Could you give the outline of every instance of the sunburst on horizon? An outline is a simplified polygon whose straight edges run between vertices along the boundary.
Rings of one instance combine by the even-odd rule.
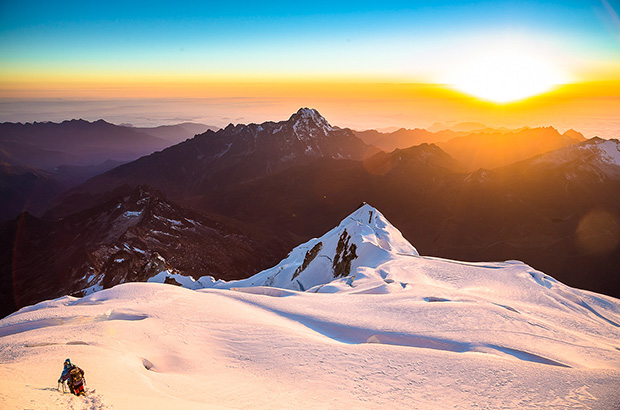
[[[520,101],[552,90],[556,87],[571,82],[571,77],[560,66],[556,61],[539,53],[508,45],[504,47],[498,45],[472,54],[466,58],[464,64],[457,64],[446,77],[446,84],[453,89],[486,101],[502,104]]]

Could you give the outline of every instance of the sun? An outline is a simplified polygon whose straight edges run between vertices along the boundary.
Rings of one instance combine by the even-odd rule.
[[[519,101],[551,90],[557,86],[566,83],[569,79],[557,62],[533,51],[507,45],[506,47],[497,47],[472,53],[463,58],[464,62],[457,64],[449,75],[446,82],[450,86],[459,91],[481,99],[501,104]]]

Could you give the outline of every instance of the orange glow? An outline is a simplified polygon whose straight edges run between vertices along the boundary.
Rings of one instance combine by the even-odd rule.
[[[589,136],[597,135],[609,138],[619,138],[618,130],[612,128],[620,110],[620,81],[579,83],[561,86],[552,91],[513,103],[499,104],[483,100],[451,89],[448,85],[367,81],[335,79],[317,79],[313,81],[289,79],[271,79],[235,80],[223,77],[185,76],[173,81],[170,77],[145,74],[110,77],[104,82],[95,74],[88,78],[67,74],[61,78],[51,74],[38,80],[9,78],[0,71],[0,98],[132,99],[243,99],[269,103],[261,107],[255,104],[254,112],[244,108],[244,117],[257,121],[280,118],[303,106],[316,107],[335,125],[364,129],[395,126],[412,128],[431,126],[434,122],[457,121],[476,121],[492,126],[516,127],[549,125],[559,128],[574,128]],[[591,122],[596,118],[601,127]]]

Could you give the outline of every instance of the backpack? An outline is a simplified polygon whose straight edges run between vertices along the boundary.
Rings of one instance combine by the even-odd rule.
[[[75,366],[69,371],[69,375],[73,385],[78,385],[82,383],[83,378],[83,374],[81,370],[77,367]]]

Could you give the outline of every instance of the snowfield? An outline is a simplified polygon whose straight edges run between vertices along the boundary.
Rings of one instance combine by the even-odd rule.
[[[192,289],[157,283],[127,283],[80,298],[65,297],[28,307],[0,321],[0,408],[5,409],[354,409],[620,409],[620,299],[571,288],[520,262],[468,263],[421,256],[377,210],[365,204],[328,234],[297,247],[281,264],[243,281],[219,282],[203,279],[190,283]],[[66,357],[85,370],[88,396],[78,398],[55,390]]]

